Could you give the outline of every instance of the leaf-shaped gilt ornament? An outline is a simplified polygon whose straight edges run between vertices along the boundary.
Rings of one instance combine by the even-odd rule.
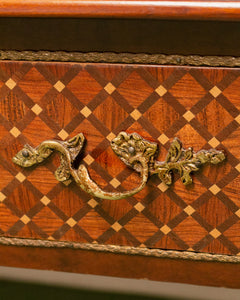
[[[171,144],[170,146],[166,160],[168,162],[177,162],[180,157],[182,153],[182,145],[179,139],[175,138]]]
[[[187,148],[189,149],[185,150],[184,155],[184,159],[188,160],[192,158],[193,156],[193,149],[191,148]]]

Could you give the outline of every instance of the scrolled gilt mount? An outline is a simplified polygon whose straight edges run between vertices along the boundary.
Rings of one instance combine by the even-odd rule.
[[[133,195],[143,189],[147,182],[149,176],[157,174],[162,181],[168,185],[172,184],[172,171],[177,171],[184,185],[192,184],[192,180],[190,173],[198,170],[201,165],[208,163],[217,164],[221,162],[225,159],[225,154],[221,151],[213,149],[200,151],[195,153],[192,148],[184,149],[180,140],[175,138],[171,144],[165,161],[161,162],[156,160],[158,144],[144,140],[141,136],[136,133],[129,134],[125,132],[120,132],[111,142],[112,149],[119,158],[128,166],[132,168],[141,174],[141,184],[134,189],[124,192],[107,192],[102,190],[90,177],[87,168],[81,163],[78,168],[75,165],[76,159],[81,152],[85,141],[85,136],[81,133],[67,141],[47,140],[43,142],[36,148],[26,145],[13,157],[13,162],[23,167],[29,167],[41,163],[56,150],[60,155],[60,165],[55,172],[55,176],[58,181],[65,183],[69,183],[74,180],[78,186],[86,192],[96,197],[104,199],[115,200],[125,198]]]

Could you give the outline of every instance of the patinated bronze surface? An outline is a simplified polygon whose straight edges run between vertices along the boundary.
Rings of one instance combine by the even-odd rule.
[[[157,144],[144,140],[141,136],[136,133],[129,134],[125,132],[121,132],[111,142],[111,146],[113,150],[125,164],[131,167],[141,174],[142,182],[137,188],[124,192],[104,192],[90,177],[87,169],[82,163],[77,169],[75,161],[82,149],[85,139],[82,133],[77,135],[66,142],[54,140],[48,140],[43,142],[35,149],[27,145],[13,157],[13,162],[23,167],[29,167],[41,163],[55,151],[59,152],[61,157],[60,166],[55,173],[56,180],[69,184],[73,180],[85,191],[92,195],[103,199],[116,200],[125,198],[135,194],[144,188],[149,176],[157,174],[162,181],[169,186],[172,182],[172,171],[175,170],[179,172],[182,181],[184,185],[192,184],[191,172],[198,171],[200,166],[206,163],[218,164],[224,160],[225,156],[223,152],[214,149],[198,151],[196,154],[191,147],[185,150],[182,146],[181,141],[175,138],[171,144],[165,162],[160,162],[156,160]]]

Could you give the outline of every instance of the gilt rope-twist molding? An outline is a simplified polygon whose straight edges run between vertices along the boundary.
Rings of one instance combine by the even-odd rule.
[[[47,140],[41,143],[37,148],[33,148],[29,145],[25,145],[13,158],[13,162],[23,167],[30,167],[41,163],[56,150],[60,155],[60,165],[55,172],[55,176],[58,181],[68,184],[74,180],[78,186],[86,192],[98,198],[113,200],[117,200],[131,196],[142,190],[146,184],[149,176],[157,174],[162,181],[168,185],[172,184],[172,172],[177,171],[180,175],[181,180],[185,186],[192,183],[191,173],[199,170],[199,167],[207,163],[217,164],[225,160],[225,154],[221,151],[213,149],[207,150],[202,150],[195,153],[192,148],[184,149],[180,140],[175,138],[171,144],[165,162],[156,161],[158,150],[158,144],[146,140],[136,133],[129,134],[125,132],[120,132],[111,142],[112,149],[115,153],[127,166],[131,167],[141,175],[141,184],[134,189],[124,192],[107,192],[102,190],[90,177],[87,168],[82,164],[76,167],[76,159],[81,152],[85,141],[85,136],[81,133],[67,141]]]

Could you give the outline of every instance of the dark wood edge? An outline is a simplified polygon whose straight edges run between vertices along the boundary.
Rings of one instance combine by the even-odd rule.
[[[204,262],[180,260],[173,259],[137,256],[139,255],[132,256],[121,254],[105,253],[94,251],[69,249],[65,248],[60,249],[54,248],[27,247],[7,246],[0,245],[0,266],[41,269],[44,270],[52,270],[88,274],[109,276],[152,280],[194,284],[199,285],[217,286],[221,287],[240,288],[240,265],[226,263]]]
[[[100,17],[131,18],[152,18],[175,19],[187,19],[210,20],[240,20],[240,1],[154,1],[140,1],[136,0],[120,1],[122,0],[114,1],[104,0],[100,1],[94,0],[87,0],[83,1],[77,0],[73,0],[69,1],[65,0],[60,1],[56,0],[3,0],[0,4],[0,16],[13,17],[84,17],[91,18]]]

